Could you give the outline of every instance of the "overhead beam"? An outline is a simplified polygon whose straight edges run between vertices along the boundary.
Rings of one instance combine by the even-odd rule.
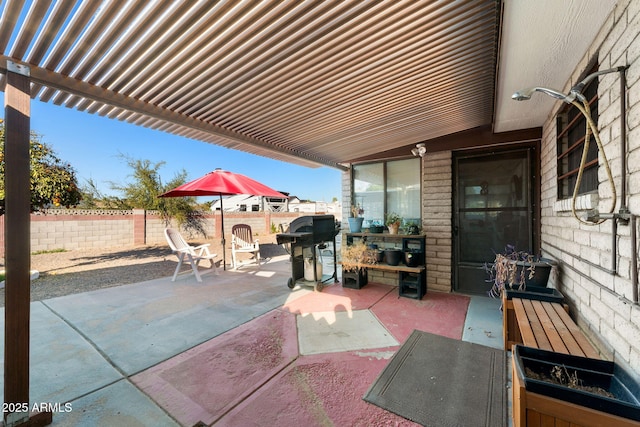
[[[536,128],[521,130],[499,133],[493,133],[491,126],[484,126],[473,129],[444,136],[420,142],[425,143],[428,152],[432,152],[467,149],[518,142],[525,142],[542,139],[542,128]],[[357,163],[373,161],[385,159],[404,158],[411,156],[411,149],[416,148],[414,144],[383,151],[378,153],[349,160],[348,163]]]
[[[256,147],[295,159],[300,159],[317,164],[345,170],[345,166],[326,160],[321,157],[301,151],[274,145],[262,140],[227,129],[221,126],[195,119],[190,117],[131,97],[62,75],[46,69],[35,66],[29,66],[31,70],[31,82],[49,87],[96,102],[147,116],[152,118],[223,138],[242,144]],[[5,62],[14,60],[4,55],[0,55],[0,72],[6,73]]]

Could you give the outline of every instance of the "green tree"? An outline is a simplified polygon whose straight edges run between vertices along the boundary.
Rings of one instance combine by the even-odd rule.
[[[161,198],[157,196],[186,182],[187,173],[184,169],[163,186],[159,170],[166,162],[153,163],[148,160],[138,160],[121,154],[122,158],[132,170],[133,181],[125,184],[111,183],[111,189],[120,192],[123,197],[105,201],[110,205],[118,204],[121,209],[135,209],[158,210],[166,225],[173,219],[186,230],[192,232],[206,236],[206,222],[200,207],[196,202],[195,197]]]
[[[91,178],[85,181],[87,182],[81,187],[82,199],[78,207],[85,209],[121,209],[125,210],[129,208],[126,203],[117,196],[105,195],[99,190],[96,182]]]
[[[30,176],[31,210],[36,211],[49,206],[62,206],[69,207],[76,206],[80,201],[82,196],[77,184],[76,173],[70,164],[63,162],[49,145],[42,142],[42,137],[35,132],[31,132],[30,141]],[[4,121],[0,118],[0,215],[4,214],[5,204],[5,130]]]
[[[86,184],[81,187],[82,199],[78,207],[85,209],[92,209],[103,208],[105,207],[102,200],[104,196],[102,194],[99,190],[94,180],[91,178],[86,181]]]

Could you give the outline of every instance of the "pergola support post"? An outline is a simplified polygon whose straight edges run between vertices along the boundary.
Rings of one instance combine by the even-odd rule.
[[[30,410],[29,391],[30,298],[30,155],[30,69],[25,66],[7,60],[7,69],[5,95],[5,216],[4,220],[5,268],[5,329],[4,352],[4,392],[3,423],[7,426],[30,426],[51,424],[52,412],[32,414]]]

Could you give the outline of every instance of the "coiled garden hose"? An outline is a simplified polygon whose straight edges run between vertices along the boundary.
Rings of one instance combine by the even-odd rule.
[[[599,151],[602,155],[605,169],[612,192],[612,203],[608,213],[613,213],[616,204],[617,194],[612,174],[597,127],[591,116],[588,101],[583,97],[581,97],[582,105],[574,99],[571,103],[583,114],[587,121],[583,151],[574,189],[572,199],[572,215],[580,222],[587,225],[597,225],[602,223],[607,219],[601,219],[595,222],[586,221],[579,217],[576,212],[576,202],[578,193],[582,178],[583,173],[587,158],[590,139],[592,133],[597,144]]]

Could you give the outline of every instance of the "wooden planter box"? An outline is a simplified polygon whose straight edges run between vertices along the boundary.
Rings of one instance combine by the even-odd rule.
[[[532,287],[545,288],[547,284],[552,269],[556,264],[553,260],[542,258],[538,261],[531,262],[517,261],[511,261],[517,265],[516,273],[516,277],[520,277],[522,273],[522,269],[528,269],[532,264],[535,268],[535,272],[534,277],[530,278],[528,276],[528,271],[525,271],[525,283],[526,287]]]
[[[514,349],[512,361],[513,371],[513,414],[515,427],[525,426],[532,427],[569,425],[574,426],[614,426],[621,427],[640,426],[640,406],[637,400],[640,386],[616,365],[612,362],[562,354],[516,345]],[[566,367],[570,373],[577,372],[578,377],[584,385],[592,385],[600,387],[614,394],[614,398],[607,397],[543,381],[539,379],[527,377],[525,367],[536,370],[543,366],[550,371],[555,366]]]
[[[523,343],[517,323],[513,306],[512,298],[519,298],[562,303],[565,297],[558,291],[552,288],[528,287],[529,291],[508,290],[504,291],[502,298],[503,322],[503,330],[504,348],[507,352],[514,345]],[[568,306],[564,308],[568,311]]]

